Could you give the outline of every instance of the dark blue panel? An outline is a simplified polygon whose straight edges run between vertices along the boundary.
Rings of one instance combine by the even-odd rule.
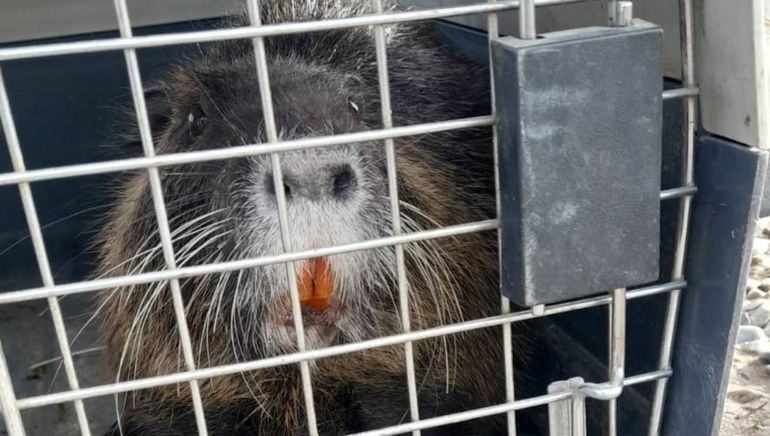
[[[702,138],[696,146],[696,181],[699,191],[693,203],[692,223],[686,274],[690,286],[682,294],[673,361],[674,375],[670,382],[663,434],[687,436],[696,435],[717,435],[731,363],[732,349],[737,329],[751,255],[751,249],[761,198],[761,191],[767,164],[767,153],[715,138]]]

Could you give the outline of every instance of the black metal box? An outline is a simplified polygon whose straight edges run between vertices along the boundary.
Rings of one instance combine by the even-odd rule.
[[[659,250],[662,99],[662,29],[637,19],[632,26],[617,28],[588,28],[551,33],[535,40],[522,40],[510,37],[497,40],[492,47],[497,102],[502,204],[502,291],[518,305],[530,306],[572,299],[617,288],[642,284],[657,280],[659,273]]]

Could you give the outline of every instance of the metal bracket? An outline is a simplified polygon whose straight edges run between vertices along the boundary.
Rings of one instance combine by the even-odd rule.
[[[559,381],[552,383],[548,386],[548,393],[558,393],[568,391],[573,393],[572,398],[548,404],[549,420],[549,436],[587,436],[586,424],[585,399],[584,394],[580,392],[580,387],[585,385],[584,378],[577,377],[564,381]]]
[[[610,307],[610,345],[609,368],[610,380],[605,383],[587,383],[580,377],[553,383],[548,387],[548,393],[570,391],[572,395],[570,402],[564,401],[549,405],[550,436],[586,436],[585,411],[585,398],[589,398],[609,402],[609,436],[617,436],[617,409],[616,400],[623,392],[625,381],[624,365],[625,359],[626,313],[626,288],[612,291],[612,303]]]

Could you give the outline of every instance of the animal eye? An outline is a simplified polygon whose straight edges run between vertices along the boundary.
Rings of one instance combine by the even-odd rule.
[[[197,137],[201,135],[204,131],[207,125],[208,121],[205,112],[199,107],[195,107],[188,115],[187,121],[190,134],[193,137]]]

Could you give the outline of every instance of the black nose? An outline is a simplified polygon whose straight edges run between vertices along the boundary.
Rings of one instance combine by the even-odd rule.
[[[351,197],[358,185],[355,171],[350,164],[341,164],[318,168],[304,168],[301,172],[291,168],[283,168],[283,187],[287,200],[302,197],[313,200],[331,199],[340,200],[345,200]],[[267,192],[272,195],[276,193],[272,171],[265,174],[265,184]]]

